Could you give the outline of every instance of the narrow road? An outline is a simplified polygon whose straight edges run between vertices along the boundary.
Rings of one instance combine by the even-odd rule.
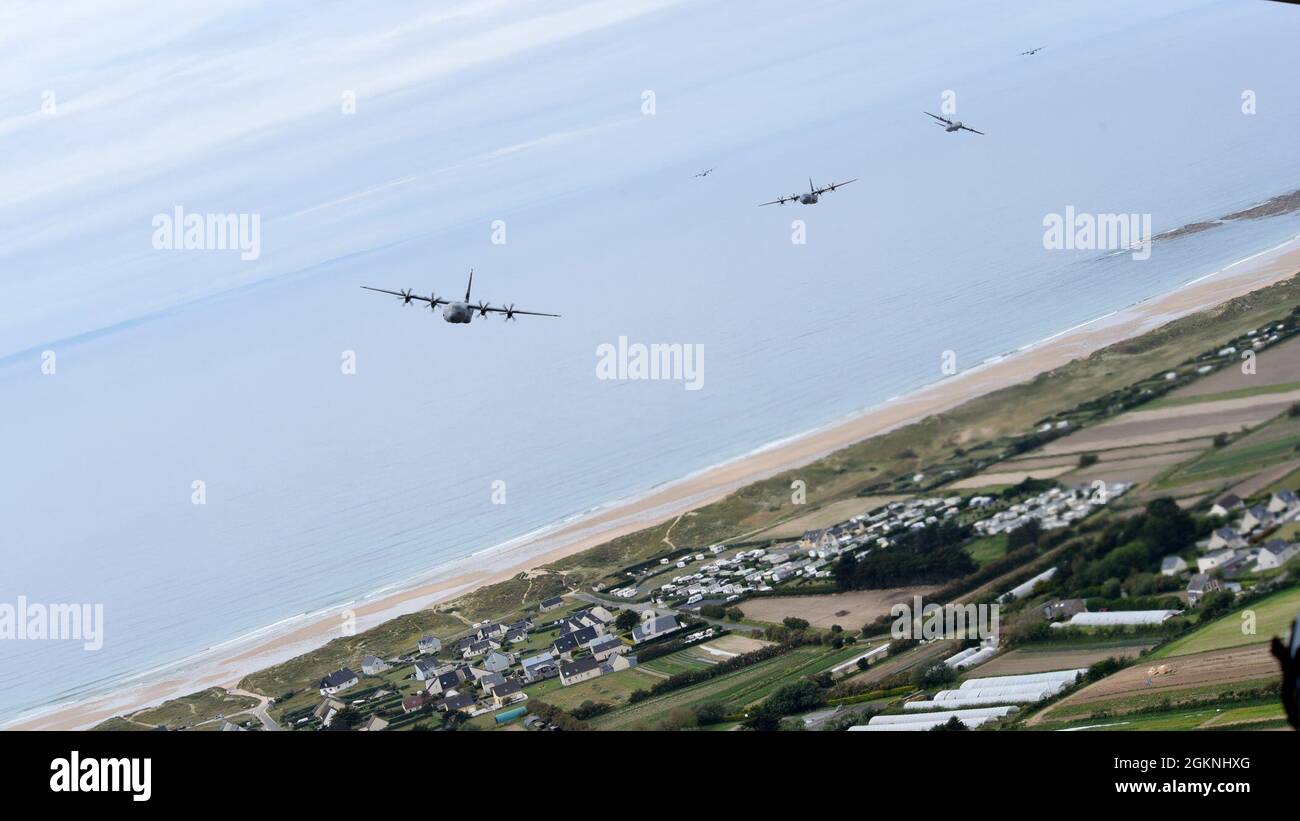
[[[267,711],[270,702],[269,698],[256,693],[235,688],[228,691],[233,694],[253,698],[259,700],[259,705],[250,711],[259,719],[265,731],[282,731],[282,727],[272,719]]]

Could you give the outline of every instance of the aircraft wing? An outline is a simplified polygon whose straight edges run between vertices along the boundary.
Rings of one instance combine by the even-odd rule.
[[[448,300],[434,297],[427,297],[412,293],[407,293],[365,286],[360,286],[364,289],[396,296],[405,300],[407,298],[437,305],[443,304],[447,304]]]
[[[858,180],[858,177],[844,182],[833,183],[821,189],[817,189],[814,193],[819,194],[834,190],[842,186]]]
[[[471,306],[474,311],[485,311],[489,313],[497,313],[505,315],[526,315],[555,317],[559,317],[562,315],[552,313],[536,312],[519,309],[500,307],[485,306],[481,308],[477,306]]]
[[[951,125],[951,120],[928,112],[922,112],[942,123],[949,125]]]
[[[798,195],[794,195],[787,197],[783,197],[773,201],[759,204],[759,207],[775,204],[781,205],[787,202],[797,199]]]
[[[972,132],[977,134],[986,135],[982,132],[964,125],[961,128]]]

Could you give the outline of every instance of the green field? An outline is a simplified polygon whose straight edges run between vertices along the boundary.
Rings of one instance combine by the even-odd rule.
[[[1176,397],[1163,397],[1152,401],[1143,406],[1143,410],[1148,410],[1189,405],[1212,401],[1219,401],[1290,392],[1300,390],[1300,382],[1289,382],[1278,384],[1236,389],[1219,393]]]
[[[775,658],[693,686],[648,699],[596,718],[592,723],[597,729],[649,729],[676,707],[695,707],[708,702],[721,702],[730,711],[738,711],[764,699],[779,687],[796,681],[801,677],[822,672],[862,651],[862,646],[851,646],[835,650],[817,646],[802,646]]]
[[[1278,722],[1285,722],[1285,713],[1280,702],[1262,702],[1236,706],[1219,707],[1213,706],[1174,709],[1169,711],[1102,719],[1091,719],[1056,729],[1073,729],[1092,732],[1115,731],[1182,731],[1216,729],[1271,729]]]
[[[975,540],[966,547],[967,551],[976,562],[981,566],[1004,556],[1007,551],[1007,535],[1004,533]]]
[[[1185,688],[1133,693],[1103,700],[1083,702],[1064,702],[1049,707],[1045,727],[1060,727],[1064,723],[1084,721],[1104,723],[1105,719],[1098,713],[1111,715],[1113,721],[1135,720],[1139,716],[1156,714],[1150,711],[1165,707],[1167,711],[1209,709],[1225,705],[1236,706],[1244,699],[1257,704],[1263,692],[1270,690],[1276,692],[1277,677],[1269,677],[1217,683]]]
[[[1242,634],[1243,611],[1231,613],[1171,642],[1155,651],[1151,658],[1161,658],[1186,655],[1212,650],[1267,642],[1274,635],[1285,636],[1292,622],[1300,610],[1300,588],[1292,588],[1267,597],[1247,608],[1255,613],[1255,634]]]
[[[1157,487],[1165,488],[1258,472],[1264,468],[1283,463],[1300,455],[1300,417],[1292,417],[1284,414],[1222,448],[1211,449],[1198,459],[1177,468],[1158,482]]]
[[[1283,490],[1300,491],[1300,469],[1296,469],[1280,480],[1265,488],[1265,491],[1271,493]]]
[[[652,660],[639,665],[643,669],[669,676],[685,672],[691,672],[711,667],[722,661],[724,657],[711,654],[697,647],[691,647]]]

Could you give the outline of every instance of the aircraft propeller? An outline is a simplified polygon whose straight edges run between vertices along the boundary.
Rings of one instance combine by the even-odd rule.
[[[488,308],[490,307],[490,303],[486,303],[482,301],[480,301],[477,306],[480,317],[486,317],[488,313]]]
[[[515,307],[513,303],[505,309],[505,313],[503,315],[503,321],[515,321],[514,311]]]

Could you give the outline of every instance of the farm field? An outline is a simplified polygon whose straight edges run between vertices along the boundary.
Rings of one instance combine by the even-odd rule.
[[[969,544],[966,549],[972,558],[981,566],[1004,556],[1007,551],[1007,535],[1003,533],[978,539]]]
[[[1256,620],[1254,634],[1242,634],[1242,613],[1231,613],[1171,642],[1152,654],[1152,658],[1170,658],[1220,649],[1266,643],[1274,636],[1285,636],[1300,607],[1300,587],[1276,593],[1254,604],[1250,609],[1254,611]]]
[[[1193,454],[1212,446],[1212,436],[1198,439],[1192,439],[1163,444],[1122,447],[1113,448],[1096,452],[1100,463],[1111,461],[1123,461],[1174,453]],[[1079,455],[1070,453],[1051,456],[1037,456],[1035,451],[1029,455],[1017,457],[1000,463],[1004,467],[1012,465],[1030,467],[1045,466],[1054,465],[1077,465]]]
[[[1151,403],[1150,408],[1161,402],[1176,402],[1246,390],[1258,390],[1262,388],[1273,388],[1300,383],[1300,338],[1293,338],[1258,353],[1256,359],[1256,372],[1252,374],[1243,374],[1240,367],[1225,367],[1214,373],[1194,381]]]
[[[896,656],[891,656],[870,665],[868,669],[848,677],[845,681],[857,684],[876,684],[894,675],[920,667],[926,667],[956,652],[960,646],[960,642],[953,640],[932,642],[912,648]]]
[[[1244,499],[1261,492],[1274,492],[1281,489],[1296,490],[1300,489],[1300,457],[1255,474],[1241,481],[1232,487],[1231,491]]]
[[[715,654],[732,655],[738,655],[760,649],[774,643],[749,636],[733,633],[706,642],[700,646]]]
[[[831,651],[819,646],[800,646],[780,656],[696,685],[647,699],[593,719],[592,724],[599,729],[651,729],[671,711],[679,707],[693,708],[708,702],[722,702],[728,711],[738,711],[765,698],[780,687],[825,670],[861,651],[861,646],[852,645]]]
[[[1257,429],[1224,447],[1208,451],[1201,457],[1179,468],[1160,482],[1160,486],[1173,486],[1211,479],[1217,479],[1258,472],[1264,468],[1294,459],[1300,446],[1300,417],[1284,416]],[[1291,471],[1283,468],[1283,475]]]
[[[1292,468],[1291,472],[1272,482],[1263,489],[1268,492],[1276,492],[1284,489],[1295,491],[1300,490],[1300,459],[1297,462],[1287,466]]]
[[[1154,642],[1137,643],[1107,643],[1077,647],[1019,648],[1003,654],[980,666],[970,673],[974,676],[995,676],[1024,674],[1083,668],[1111,657],[1130,658],[1138,656],[1143,650],[1154,646]]]
[[[681,673],[695,671],[713,666],[740,653],[718,650],[712,652],[703,645],[696,645],[639,664],[638,669],[666,678]]]
[[[772,642],[732,634],[681,650],[640,664],[637,669],[665,678],[684,672],[691,672],[710,667],[730,658],[771,645]]]
[[[1153,401],[1144,406],[1147,410],[1188,405],[1201,402],[1243,398],[1290,392],[1300,390],[1300,382],[1287,382],[1279,384],[1263,384],[1257,383],[1252,386],[1244,387],[1219,393],[1194,395],[1178,397],[1164,397]],[[1238,373],[1235,369],[1226,369]]]
[[[957,481],[945,486],[946,489],[963,490],[969,489],[993,487],[1018,484],[1027,479],[1045,479],[1054,478],[1072,469],[1075,465],[1069,464],[1046,467],[1036,467],[1028,470],[1012,471],[986,472]]]
[[[778,624],[786,617],[805,618],[813,627],[828,628],[837,623],[847,630],[856,630],[882,616],[887,615],[894,604],[901,602],[910,603],[913,596],[927,596],[937,588],[933,586],[913,587],[855,591],[850,592],[808,596],[759,597],[744,602],[741,607],[747,619]]]
[[[1054,721],[1085,718],[1101,711],[1114,715],[1164,703],[1176,706],[1176,701],[1212,698],[1277,684],[1278,666],[1265,645],[1211,651],[1167,660],[1171,672],[1147,678],[1150,668],[1156,664],[1145,659],[1098,682],[1090,684],[1031,718],[1027,724],[1032,726]]]
[[[1148,714],[1135,715],[1116,719],[1092,719],[1059,729],[1094,732],[1133,731],[1179,731],[1225,729],[1240,730],[1271,729],[1285,722],[1285,712],[1278,702],[1262,702],[1228,707],[1206,706],[1178,709]]]
[[[1137,445],[1163,444],[1236,432],[1257,426],[1285,411],[1290,404],[1300,400],[1300,390],[1285,393],[1201,402],[1193,404],[1146,410],[1134,410],[1108,421],[1047,444],[1041,449],[1044,455],[1104,450]]]
[[[1116,459],[1100,460],[1095,464],[1088,467],[1073,470],[1058,478],[1064,484],[1085,483],[1100,479],[1111,482],[1146,483],[1173,467],[1196,457],[1197,451],[1182,451],[1159,454],[1155,454],[1120,460]]]

